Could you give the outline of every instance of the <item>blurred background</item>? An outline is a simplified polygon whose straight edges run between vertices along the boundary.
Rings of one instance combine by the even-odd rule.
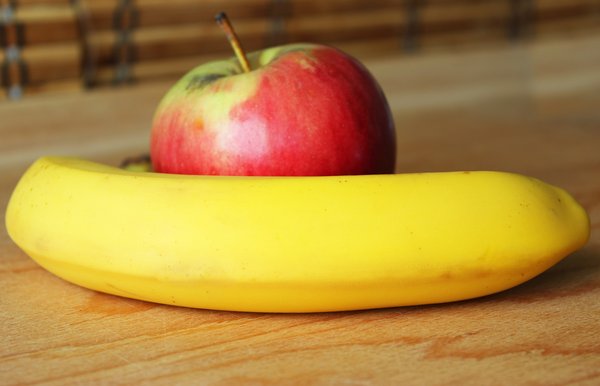
[[[391,56],[419,56],[441,51],[460,52],[511,45],[560,37],[577,38],[600,34],[600,0],[168,0],[0,0],[0,101],[24,99],[31,95],[71,92],[176,79],[196,65],[213,58],[231,56],[232,52],[222,32],[214,23],[214,14],[223,10],[227,12],[248,51],[288,42],[309,41],[335,45],[364,61]]]

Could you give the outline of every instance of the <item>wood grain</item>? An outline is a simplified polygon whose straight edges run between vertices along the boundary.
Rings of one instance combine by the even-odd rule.
[[[591,217],[593,231],[589,244],[535,279],[513,289],[483,298],[450,304],[337,313],[285,315],[221,312],[171,307],[105,295],[71,285],[40,268],[10,241],[3,226],[0,230],[0,372],[3,384],[99,384],[315,385],[596,385],[600,383],[600,142],[600,54],[600,35],[464,52],[432,52],[419,56],[403,56],[366,61],[388,96],[396,121],[399,149],[398,172],[490,169],[525,173],[566,188],[584,205]],[[123,157],[146,151],[152,113],[168,83],[155,83],[86,93],[73,93],[52,98],[32,97],[17,103],[0,103],[0,207],[4,208],[19,176],[34,159],[43,154],[76,155],[116,165]]]
[[[137,83],[180,77],[180,63],[194,58],[205,59],[216,55],[223,57],[232,55],[220,31],[213,22],[213,15],[222,10],[228,11],[248,51],[289,42],[309,41],[353,48],[351,53],[361,58],[392,54],[397,55],[403,50],[420,52],[433,50],[501,46],[511,39],[536,39],[566,35],[581,36],[600,31],[600,0],[549,0],[529,1],[499,0],[432,0],[415,2],[404,0],[292,0],[284,1],[262,0],[138,0],[130,3],[133,13],[128,13],[131,23],[118,23],[118,10],[124,3],[118,0],[100,0],[71,2],[63,0],[24,0],[18,1],[13,20],[22,32],[23,58],[31,70],[30,82],[24,86],[26,95],[49,90],[63,90],[62,84],[81,82],[80,87],[92,85],[112,85],[125,62]],[[78,52],[63,53],[62,46],[74,47]],[[11,84],[20,82],[21,76],[9,76]],[[29,60],[30,51],[38,53],[37,60]],[[0,49],[0,63],[6,59]],[[62,55],[63,61],[56,62],[57,55]],[[120,24],[127,34],[115,27]],[[126,59],[123,52],[132,53]],[[17,33],[10,28],[12,37]]]

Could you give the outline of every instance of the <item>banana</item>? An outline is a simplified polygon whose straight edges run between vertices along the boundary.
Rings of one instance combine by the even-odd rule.
[[[589,219],[583,208],[565,191],[529,177],[501,172],[468,172],[316,177],[250,177],[190,176],[133,172],[74,158],[48,157],[37,160],[24,175],[11,196],[6,215],[7,230],[14,242],[43,267],[70,282],[102,292],[154,302],[209,309],[268,312],[309,312],[350,310],[447,302],[477,297],[508,289],[537,275],[585,244],[589,236]]]

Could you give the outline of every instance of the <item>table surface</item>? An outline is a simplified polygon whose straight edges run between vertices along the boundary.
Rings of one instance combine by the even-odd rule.
[[[535,279],[508,291],[478,299],[438,305],[320,314],[263,314],[223,312],[172,307],[101,294],[69,284],[40,268],[10,241],[3,224],[0,230],[0,372],[5,383],[63,384],[68,383],[172,383],[276,385],[299,384],[600,384],[600,49],[600,36],[567,37],[550,41],[465,52],[442,52],[382,59],[366,63],[381,82],[394,112],[398,133],[398,172],[489,169],[524,173],[566,188],[579,200],[591,216],[593,230],[589,244]],[[152,112],[168,84],[156,84],[35,98],[0,104],[0,208],[4,208],[21,173],[40,155],[73,155],[114,164],[127,156],[146,152]]]

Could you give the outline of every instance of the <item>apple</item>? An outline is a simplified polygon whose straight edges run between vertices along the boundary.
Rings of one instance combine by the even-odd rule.
[[[242,62],[234,59],[210,62],[196,68],[185,75],[166,93],[155,113],[151,134],[151,158],[154,171],[180,174],[289,176],[372,174],[394,173],[396,150],[394,122],[386,99],[376,80],[359,61],[333,47],[311,44],[291,44],[248,54],[246,72]]]

